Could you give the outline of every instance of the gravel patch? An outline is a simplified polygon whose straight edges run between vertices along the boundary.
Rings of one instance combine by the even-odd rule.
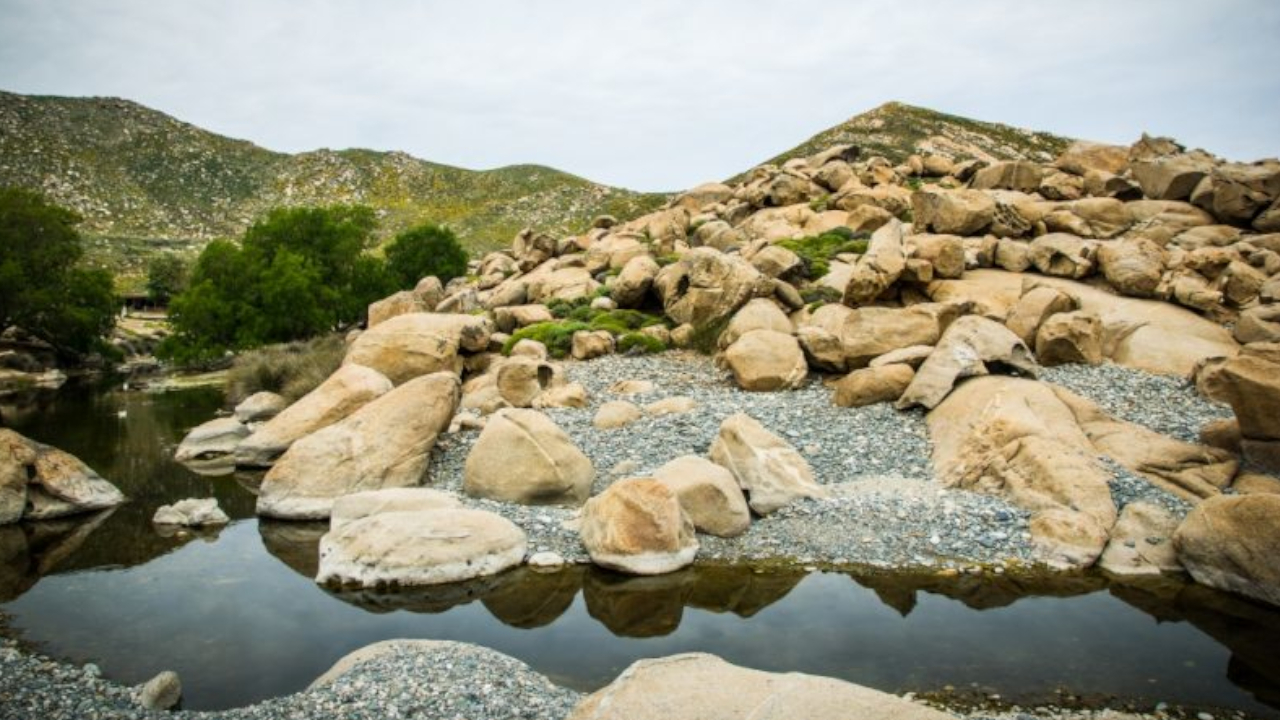
[[[1112,416],[1187,442],[1198,442],[1200,428],[1210,421],[1235,417],[1229,407],[1214,403],[1200,396],[1191,382],[1182,378],[1154,374],[1109,363],[1095,366],[1083,365],[1063,365],[1042,369],[1040,380],[1062,386],[1095,402]]]

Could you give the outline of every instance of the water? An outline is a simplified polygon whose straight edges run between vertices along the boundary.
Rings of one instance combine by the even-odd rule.
[[[301,690],[343,654],[372,642],[396,637],[472,641],[518,657],[559,683],[587,691],[602,686],[636,659],[699,649],[750,667],[836,676],[889,691],[975,690],[1023,703],[1052,702],[1063,693],[1148,706],[1160,701],[1240,710],[1280,718],[1280,612],[1205,588],[1170,580],[1119,586],[1091,576],[1041,581],[1005,578],[863,575],[702,566],[659,578],[630,578],[581,566],[547,576],[522,569],[482,581],[411,593],[331,592],[313,583],[321,525],[256,521],[250,485],[234,477],[202,478],[169,461],[173,448],[188,428],[210,417],[222,403],[219,390],[191,390],[155,395],[81,387],[42,397],[33,408],[0,407],[6,425],[79,455],[133,499],[114,513],[70,522],[0,529],[0,607],[10,631],[55,657],[99,664],[109,678],[136,684],[167,668],[180,673],[189,709],[221,709]],[[236,521],[219,532],[162,536],[149,523],[156,506],[178,499],[213,495]]]

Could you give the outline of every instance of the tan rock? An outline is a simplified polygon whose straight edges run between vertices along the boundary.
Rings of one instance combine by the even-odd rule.
[[[926,289],[927,296],[936,303],[945,303],[961,307],[967,306],[974,313],[1003,322],[1023,294],[1023,275],[1016,273],[985,269],[968,270],[962,279],[933,281]]]
[[[541,342],[527,338],[524,338],[515,343],[508,355],[513,358],[526,358],[539,361],[546,361],[549,357],[549,352],[545,344]]]
[[[1167,510],[1150,502],[1133,502],[1123,508],[1111,533],[1111,538],[1098,562],[1099,567],[1111,574],[1125,576],[1156,575],[1182,571],[1173,544],[1173,537],[1180,521]]]
[[[592,422],[597,429],[614,429],[624,427],[638,420],[644,415],[640,408],[631,402],[617,400],[603,403],[597,411]]]
[[[1075,311],[1051,315],[1038,327],[1035,343],[1036,360],[1045,367],[1069,363],[1095,365],[1102,364],[1102,322],[1096,314],[1086,311]]]
[[[266,391],[261,391],[251,395],[236,405],[233,411],[234,418],[244,424],[264,422],[274,417],[288,407],[288,401],[278,394]]]
[[[555,321],[555,318],[546,305],[538,304],[515,305],[500,307],[493,310],[494,324],[499,331],[507,333],[538,323]]]
[[[1008,162],[998,162],[980,170],[975,174],[971,182],[971,187],[976,190],[1000,189],[1027,192],[1033,192],[1038,189],[1044,175],[1043,169],[1037,164],[1027,161],[1010,161]]]
[[[1201,444],[1220,449],[1236,455],[1241,454],[1241,444],[1242,438],[1238,421],[1233,418],[1223,418],[1210,421],[1200,428],[1199,437]]]
[[[1121,174],[1128,167],[1128,148],[1085,141],[1075,141],[1054,161],[1057,167],[1072,174],[1083,176],[1092,170],[1102,171],[1115,175]]]
[[[1094,246],[1080,238],[1063,233],[1053,233],[1036,238],[1030,245],[1030,257],[1037,270],[1046,275],[1079,279],[1092,273],[1094,269],[1092,257]]]
[[[219,506],[216,498],[187,498],[169,505],[161,505],[152,516],[152,523],[156,525],[169,525],[189,527],[203,527],[225,525],[231,520]]]
[[[1241,437],[1257,440],[1280,440],[1280,366],[1253,356],[1241,356],[1226,362],[1219,371],[1219,379],[1226,401],[1230,404],[1238,420]]]
[[[719,337],[718,344],[721,349],[727,348],[748,332],[755,330],[769,330],[781,333],[791,334],[792,330],[791,322],[787,316],[773,301],[761,297],[750,301],[734,314],[733,318]]]
[[[888,365],[903,364],[915,369],[923,363],[933,351],[933,347],[925,345],[916,345],[889,352],[872,360],[868,366],[874,368]]]
[[[436,585],[496,574],[522,563],[526,549],[525,533],[508,520],[494,513],[467,509],[440,509],[424,511],[382,512],[341,524],[324,536],[320,543],[317,583],[374,587],[388,584],[398,586]]]
[[[385,512],[414,512],[461,508],[461,503],[455,494],[435,489],[423,487],[402,487],[358,492],[338,497],[334,500],[330,516],[330,529],[336,529],[343,524]]]
[[[233,455],[237,447],[250,433],[250,429],[234,417],[224,417],[208,421],[194,428],[183,438],[175,452],[174,459],[181,462],[204,461],[227,457]]]
[[[1028,523],[1033,543],[1042,559],[1052,566],[1064,569],[1088,567],[1098,559],[1108,540],[1107,530],[1092,516],[1065,508],[1057,507],[1035,512]]]
[[[572,712],[567,720],[734,720],[747,717],[753,720],[786,720],[803,718],[807,720],[946,720],[949,715],[889,694],[834,679],[796,673],[776,674],[736,667],[712,655],[692,653],[636,662],[608,686],[587,697]]]
[[[928,261],[933,266],[934,276],[939,279],[958,278],[963,275],[965,268],[965,256],[963,239],[953,235],[939,235],[922,234],[909,236],[906,241],[911,257]]]
[[[344,360],[344,365],[361,365],[378,371],[396,385],[418,376],[444,371],[458,373],[461,369],[459,350],[478,352],[486,349],[492,330],[486,318],[471,315],[432,313],[412,313],[391,318],[361,334],[351,346]]]
[[[946,328],[959,314],[959,306],[943,303],[925,303],[902,308],[866,307],[852,309],[842,305],[823,305],[797,331],[797,336],[811,363],[817,368],[834,372],[844,372],[866,366],[873,359],[892,351],[912,346],[936,344]]]
[[[553,408],[585,408],[588,403],[588,396],[586,388],[580,383],[574,383],[554,384],[544,390],[534,399],[533,407],[538,409]]]
[[[1070,296],[1058,289],[1047,287],[1038,287],[1029,290],[1018,302],[1009,314],[1005,322],[1006,326],[1029,346],[1035,345],[1037,332],[1048,318],[1058,313],[1075,311],[1076,303]]]
[[[906,390],[914,376],[915,372],[911,366],[906,364],[890,364],[870,367],[856,370],[833,384],[834,393],[833,402],[840,407],[859,407],[884,402],[895,402]]]
[[[1164,270],[1164,251],[1152,241],[1142,238],[1103,243],[1098,249],[1097,261],[1108,282],[1122,294],[1135,297],[1153,297],[1160,283]]]
[[[795,253],[778,245],[768,245],[751,255],[749,259],[751,264],[764,275],[771,278],[783,278],[794,279],[803,275],[804,269],[804,264],[800,257]]]
[[[721,537],[735,537],[747,531],[750,525],[750,512],[746,500],[733,475],[725,468],[701,457],[681,456],[665,464],[654,472],[654,478],[674,491],[682,508],[694,524],[696,530]]]
[[[581,539],[593,562],[598,565],[630,574],[653,575],[675,571],[692,563],[698,549],[693,522],[683,510],[675,490],[652,478],[631,478],[616,482],[600,494],[588,500],[582,511]]]
[[[758,421],[743,413],[736,413],[723,422],[709,453],[710,460],[729,469],[748,496],[750,508],[763,516],[804,497],[817,498],[827,497],[828,492],[814,481],[812,470],[807,461],[790,445],[764,428]]]
[[[1280,342],[1280,304],[1276,305],[1265,305],[1247,309],[1241,313],[1234,330],[1234,338],[1241,343],[1270,342]]]
[[[999,323],[977,316],[965,316],[953,322],[942,336],[935,350],[921,366],[907,389],[895,405],[901,410],[918,404],[931,409],[943,400],[958,380],[968,377],[989,374],[988,363],[1029,375],[1035,376],[1038,368],[1030,350],[1016,335]]]
[[[464,491],[468,495],[524,504],[581,504],[589,494],[596,474],[591,462],[573,443],[569,436],[544,414],[533,410],[500,410],[492,416],[467,457],[464,473]]]
[[[1189,198],[1196,185],[1212,170],[1212,160],[1206,157],[1188,154],[1180,154],[1133,162],[1129,165],[1133,176],[1141,187],[1146,197],[1156,200],[1184,200]]]
[[[906,254],[902,224],[894,220],[877,230],[870,239],[867,250],[854,266],[849,282],[844,291],[843,301],[845,305],[856,306],[870,302],[885,293],[903,273],[906,263]]]
[[[991,225],[995,214],[995,203],[989,195],[977,190],[922,190],[914,192],[911,199],[914,221],[917,229],[935,233],[968,236],[980,234]]]
[[[437,373],[414,379],[368,403],[344,419],[304,437],[293,443],[266,475],[259,492],[256,510],[259,515],[288,519],[327,519],[335,498],[352,492],[419,485],[424,481],[432,449],[438,436],[447,429],[461,398],[458,378],[450,373]]]
[[[574,359],[581,360],[587,360],[613,353],[615,346],[614,336],[606,330],[592,331],[576,331],[572,337],[572,347],[571,354]]]
[[[655,417],[674,414],[682,414],[691,412],[697,408],[696,400],[686,396],[672,396],[644,405],[644,411],[648,414]]]
[[[662,269],[655,281],[655,287],[664,304],[666,315],[678,324],[690,323],[695,326],[701,326],[729,316],[753,297],[764,296],[772,291],[772,287],[764,276],[746,261],[709,248],[695,248],[684,255],[681,260]]]
[[[633,308],[640,307],[647,297],[660,270],[658,263],[651,256],[644,254],[629,259],[610,287],[610,295],[621,308]]]
[[[1261,493],[1280,494],[1280,479],[1272,476],[1254,472],[1244,472],[1237,476],[1231,487],[1238,493],[1245,494],[1256,494]]]
[[[552,384],[555,374],[554,367],[545,362],[523,357],[511,357],[501,363],[496,372],[496,384],[499,394],[511,407],[522,408],[531,407],[535,399]]]
[[[723,356],[739,387],[751,391],[775,391],[795,388],[802,384],[808,373],[808,366],[798,341],[791,334],[762,329],[749,331],[730,346]]]
[[[570,301],[593,296],[601,286],[585,267],[563,267],[530,281],[527,288],[527,300],[532,303],[546,303],[556,300]]]
[[[1242,496],[1222,496],[1209,499],[1193,508],[1174,536],[1174,543],[1180,562],[1198,582],[1220,589],[1245,595],[1273,605],[1280,605],[1280,564],[1274,561],[1280,554],[1280,494],[1251,494]]]
[[[435,311],[435,305],[428,306],[424,299],[413,291],[405,290],[396,293],[388,297],[370,304],[367,311],[368,318],[367,327],[372,328],[390,318],[409,313],[427,313]]]

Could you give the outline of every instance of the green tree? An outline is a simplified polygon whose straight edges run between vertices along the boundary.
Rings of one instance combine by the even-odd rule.
[[[167,304],[171,298],[186,289],[189,277],[189,270],[187,262],[178,255],[168,254],[155,256],[149,263],[148,267],[146,287],[149,299],[156,303]]]
[[[64,357],[74,357],[105,348],[104,338],[114,325],[117,301],[111,276],[105,270],[82,267],[83,250],[81,238],[75,226],[81,220],[75,213],[48,202],[42,195],[26,190],[10,188],[0,190],[0,329],[15,325],[51,344]]]
[[[468,261],[467,253],[453,232],[445,227],[432,224],[424,224],[409,229],[399,234],[384,250],[388,269],[401,289],[413,288],[418,281],[427,276],[436,276],[443,284],[466,273]]]

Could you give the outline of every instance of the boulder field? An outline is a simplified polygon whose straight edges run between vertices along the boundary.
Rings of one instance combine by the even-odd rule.
[[[755,169],[735,184],[710,183],[674,197],[664,208],[624,223],[603,217],[583,234],[558,238],[526,229],[510,245],[473,262],[468,276],[443,284],[433,278],[371,306],[369,328],[351,335],[345,363],[329,380],[289,407],[267,396],[193,431],[177,452],[182,460],[234,459],[238,465],[270,467],[257,505],[260,515],[331,520],[319,580],[355,584],[446,582],[523,563],[527,538],[475,506],[548,505],[563,509],[592,562],[634,575],[668,572],[695,560],[703,536],[727,544],[750,538],[754,525],[799,503],[841,503],[805,457],[806,440],[759,413],[722,415],[715,441],[659,468],[597,467],[555,419],[559,411],[592,409],[592,427],[626,445],[635,428],[698,410],[691,397],[654,397],[644,382],[620,383],[601,398],[565,366],[615,354],[640,355],[675,348],[713,352],[724,381],[750,393],[793,393],[824,382],[835,405],[853,412],[878,406],[925,419],[936,488],[999,497],[1026,514],[1038,564],[1055,568],[1101,567],[1116,576],[1187,571],[1199,582],[1280,604],[1274,563],[1253,562],[1280,544],[1280,331],[1280,162],[1229,163],[1162,138],[1144,138],[1129,148],[1078,143],[1046,165],[927,154],[897,165],[847,146]],[[1185,382],[1228,415],[1203,427],[1198,438],[1170,435],[1119,416],[1082,393],[1038,379],[1059,366],[1119,367]],[[403,492],[434,483],[427,470],[438,437],[473,433],[457,507],[385,509],[338,522],[335,507],[356,492]],[[1121,475],[1169,503],[1116,502]]]

